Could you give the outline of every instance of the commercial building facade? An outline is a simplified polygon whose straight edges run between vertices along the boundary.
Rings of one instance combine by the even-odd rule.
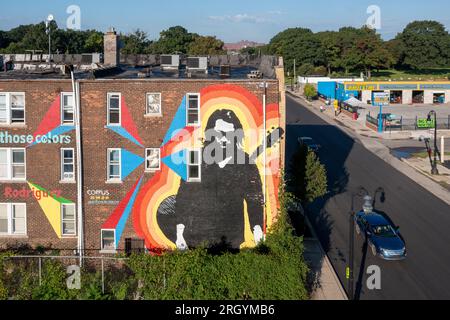
[[[352,96],[365,103],[371,104],[373,100],[373,94],[377,92],[386,92],[390,94],[390,104],[441,104],[450,103],[450,81],[444,81],[440,82],[436,81],[420,82],[399,82],[395,81],[377,82],[353,82],[355,81],[345,82],[327,81],[318,83],[318,91],[320,95],[330,99],[337,99],[341,101],[347,100]]]
[[[154,251],[179,248],[184,249],[207,243],[227,242],[234,247],[253,246],[262,239],[276,219],[278,204],[278,192],[284,149],[285,118],[283,67],[275,66],[277,77],[257,79],[205,77],[197,79],[162,77],[140,79],[137,75],[142,69],[125,68],[122,73],[90,80],[80,74],[74,82],[66,77],[40,75],[35,77],[14,72],[0,76],[0,246],[4,249],[23,245],[81,252],[85,254],[110,254],[135,248]],[[215,162],[206,162],[209,148],[216,157],[222,143],[234,145],[232,154]],[[243,155],[244,163],[234,164],[237,154]],[[227,140],[229,132],[236,133],[234,141]],[[77,122],[77,105],[82,116]],[[81,167],[81,181],[76,177]],[[81,139],[77,142],[77,125]]]

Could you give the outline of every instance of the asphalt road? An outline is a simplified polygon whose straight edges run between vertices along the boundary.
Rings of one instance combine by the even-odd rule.
[[[373,256],[370,249],[364,250],[364,240],[355,233],[355,278],[356,296],[360,299],[450,299],[450,207],[445,203],[366,149],[361,144],[335,126],[329,124],[288,96],[287,101],[287,156],[289,160],[297,145],[297,138],[301,136],[311,136],[323,147],[319,154],[321,160],[326,166],[328,172],[329,194],[324,198],[314,203],[308,209],[310,218],[329,257],[342,282],[346,288],[345,269],[348,264],[349,230],[349,213],[351,209],[352,192],[356,192],[361,185],[372,194],[381,186],[385,192],[385,200],[383,204],[377,196],[375,209],[388,215],[394,224],[400,227],[400,232],[406,243],[409,257],[403,261],[388,262]],[[369,290],[366,285],[367,269],[371,264],[381,267],[381,290]],[[355,210],[359,211],[363,203],[362,199],[355,197]]]

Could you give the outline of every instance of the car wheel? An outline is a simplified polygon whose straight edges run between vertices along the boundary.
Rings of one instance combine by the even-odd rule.
[[[372,244],[369,246],[371,246],[371,250],[374,257],[375,256],[376,258],[377,254],[377,250],[376,247]]]
[[[358,224],[357,223],[355,229],[356,227],[356,232],[359,236],[361,234],[361,230]]]

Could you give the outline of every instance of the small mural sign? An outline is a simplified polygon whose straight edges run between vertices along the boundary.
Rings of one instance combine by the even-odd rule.
[[[382,106],[389,105],[390,101],[390,93],[388,92],[374,92],[373,95],[373,105],[378,105],[376,106],[384,105]]]
[[[431,120],[425,119],[418,119],[417,122],[417,128],[426,129],[435,128],[435,123],[434,119],[429,119]]]

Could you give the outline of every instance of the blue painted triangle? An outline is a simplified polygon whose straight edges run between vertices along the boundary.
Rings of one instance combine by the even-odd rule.
[[[119,242],[126,225],[126,223],[129,217],[133,207],[139,190],[143,179],[143,177],[141,177],[138,184],[133,192],[133,193],[121,217],[116,228],[116,246],[118,247]]]
[[[168,132],[167,132],[162,145],[163,146],[171,140],[181,130],[186,127],[186,96],[184,96],[184,97],[170,126]]]
[[[181,150],[180,152],[173,154],[162,159],[162,162],[178,175],[184,180],[187,181],[187,175],[186,154],[187,154],[186,150]]]
[[[144,163],[144,158],[136,155],[124,149],[122,149],[121,162],[122,166],[122,170],[121,175],[123,181],[130,174],[138,167],[142,164]]]
[[[126,139],[127,139],[141,147],[143,147],[141,143],[138,141],[127,131],[123,127],[119,126],[107,126],[107,128],[115,132]]]

